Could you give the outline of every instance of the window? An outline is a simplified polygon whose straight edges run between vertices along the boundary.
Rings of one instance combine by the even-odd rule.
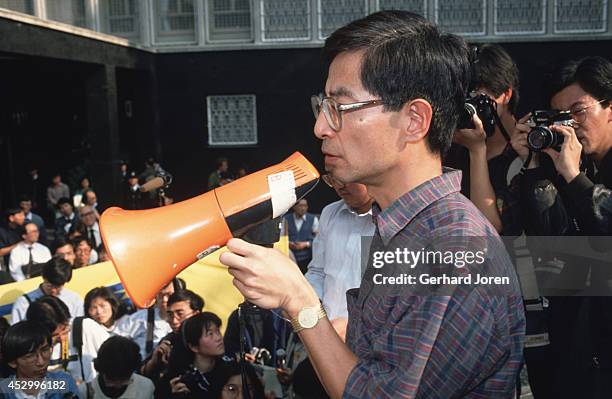
[[[0,0],[0,8],[4,8],[23,13],[34,15],[34,12],[32,0]]]
[[[100,8],[103,19],[103,32],[125,37],[132,37],[139,36],[139,5],[138,0],[107,0],[100,3]]]
[[[608,8],[607,0],[554,0],[555,12],[554,27],[555,33],[573,33],[602,32],[606,31]]]
[[[310,0],[261,0],[261,9],[262,41],[310,40],[311,36]]]
[[[546,0],[495,0],[495,34],[524,34],[545,33]]]
[[[193,0],[156,0],[154,9],[156,38],[156,42],[195,42],[196,38],[195,33],[195,13]]]
[[[378,0],[378,10],[401,10],[410,11],[426,17],[427,7],[427,0]]]
[[[250,145],[257,144],[256,96],[252,95],[217,95],[207,97],[208,135],[208,145],[215,146]]]
[[[366,16],[367,12],[366,0],[318,0],[319,35],[319,39],[324,39],[337,29],[352,21]]]
[[[87,27],[85,5],[85,0],[46,0],[45,6],[46,4],[47,17],[48,19],[80,27]]]
[[[486,0],[472,0],[468,1],[462,0],[436,0],[435,5],[435,21],[442,30],[464,35],[485,35],[485,30],[486,4]]]
[[[208,16],[209,38],[212,41],[225,40],[252,40],[251,13],[251,0],[210,0],[206,2],[208,9]]]

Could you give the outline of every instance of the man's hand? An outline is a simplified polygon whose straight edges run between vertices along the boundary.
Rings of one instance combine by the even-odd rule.
[[[542,150],[550,156],[558,173],[569,183],[580,173],[580,162],[582,150],[582,145],[577,138],[574,129],[568,126],[551,126],[550,129],[564,136],[564,140],[560,152],[550,148]]]
[[[157,364],[167,365],[168,363],[169,356],[171,352],[172,348],[170,341],[166,340],[162,340],[158,346],[155,350],[152,356],[152,360]]]
[[[233,283],[248,301],[264,309],[282,308],[291,317],[295,317],[303,307],[318,306],[319,300],[314,290],[304,277],[298,266],[285,255],[275,249],[267,248],[248,243],[240,239],[230,239],[227,244],[228,251],[220,255],[220,262],[229,267],[229,272],[234,278]]]
[[[277,378],[282,385],[290,385],[292,381],[292,370],[288,368],[276,368],[277,376]]]
[[[453,138],[453,142],[461,145],[467,148],[471,152],[482,151],[486,151],[486,135],[481,120],[475,113],[473,116],[474,129],[457,129],[454,133]]]

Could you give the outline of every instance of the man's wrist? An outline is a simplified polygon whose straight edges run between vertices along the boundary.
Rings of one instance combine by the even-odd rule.
[[[296,318],[301,310],[307,307],[315,307],[319,305],[320,301],[313,289],[308,290],[304,290],[296,295],[292,295],[292,298],[284,309],[287,316],[291,319]]]
[[[561,174],[567,183],[569,183],[575,179],[580,173],[580,171],[578,170],[567,170],[569,171],[565,171],[562,173]]]

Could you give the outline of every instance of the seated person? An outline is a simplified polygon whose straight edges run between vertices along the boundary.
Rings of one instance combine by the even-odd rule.
[[[154,386],[151,380],[135,373],[141,361],[138,345],[128,338],[117,336],[113,336],[104,342],[99,349],[97,357],[94,361],[94,366],[99,375],[91,383],[78,385],[81,398],[87,398],[89,393],[91,398],[100,399],[148,399],[153,398]]]
[[[6,332],[2,340],[3,361],[14,370],[14,377],[1,381],[0,390],[3,398],[12,399],[34,398],[39,399],[58,399],[77,396],[77,387],[75,381],[69,374],[61,371],[47,371],[52,352],[51,337],[45,326],[36,321],[27,320],[18,323],[10,327]],[[16,384],[26,379],[48,384],[58,383],[61,389],[55,391],[38,387],[34,384],[23,389],[16,388]],[[12,381],[13,385],[9,385]]]
[[[51,252],[46,246],[38,242],[39,238],[39,230],[36,224],[32,222],[27,222],[21,229],[20,233],[23,240],[11,251],[9,259],[9,268],[12,278],[16,281],[20,281],[40,275],[40,264],[45,263],[51,259]]]
[[[76,258],[73,245],[71,242],[64,238],[61,237],[56,239],[53,243],[52,250],[54,256],[62,258],[68,262],[72,266],[74,266]]]
[[[58,200],[58,205],[61,216],[57,217],[54,223],[55,227],[55,233],[56,237],[66,237],[70,230],[72,226],[78,219],[76,214],[74,211],[73,205],[69,198],[63,197]]]
[[[229,359],[224,357],[225,350],[223,342],[223,337],[220,330],[221,321],[217,315],[209,312],[203,312],[186,320],[181,326],[181,339],[173,348],[169,361],[167,374],[157,383],[156,397],[171,398],[177,397],[184,398],[214,398],[213,390],[221,386],[220,377]]]
[[[55,369],[60,368],[70,373],[77,382],[90,382],[95,378],[97,373],[93,366],[93,361],[97,356],[98,351],[102,343],[109,338],[109,334],[96,322],[88,318],[79,317],[71,321],[67,306],[57,297],[49,296],[44,296],[31,304],[26,314],[27,320],[35,320],[41,322],[48,330],[52,338],[53,350],[50,362],[51,368]],[[77,345],[80,340],[81,346]]]
[[[95,287],[86,294],[84,302],[84,310],[86,315],[98,323],[110,334],[115,334],[115,331],[120,322],[123,317],[127,317],[122,314],[119,300],[108,287]]]
[[[168,358],[173,347],[180,338],[180,326],[183,321],[201,312],[204,305],[204,300],[197,294],[189,290],[179,290],[173,294],[168,298],[166,317],[172,331],[162,339],[160,343],[149,357],[144,360],[141,373],[156,382],[167,370]]]
[[[72,240],[72,241],[75,252],[76,258],[74,267],[77,268],[83,267],[94,264],[98,262],[98,255],[97,251],[93,248],[90,242],[85,236],[79,236]]]
[[[65,288],[64,285],[72,279],[72,268],[70,264],[63,259],[55,257],[46,263],[43,267],[42,273],[43,281],[38,288],[20,297],[14,302],[12,310],[12,324],[25,319],[26,312],[31,303],[41,297],[47,295],[59,297],[69,310],[70,318],[78,317],[83,315],[83,302],[78,294]]]

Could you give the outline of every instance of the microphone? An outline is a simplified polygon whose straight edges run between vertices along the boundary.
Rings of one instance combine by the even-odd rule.
[[[159,172],[155,177],[144,184],[139,188],[140,191],[145,193],[154,190],[170,185],[172,181],[172,175],[166,172]]]
[[[276,358],[277,368],[286,368],[286,351],[283,349],[281,348],[276,351]]]

